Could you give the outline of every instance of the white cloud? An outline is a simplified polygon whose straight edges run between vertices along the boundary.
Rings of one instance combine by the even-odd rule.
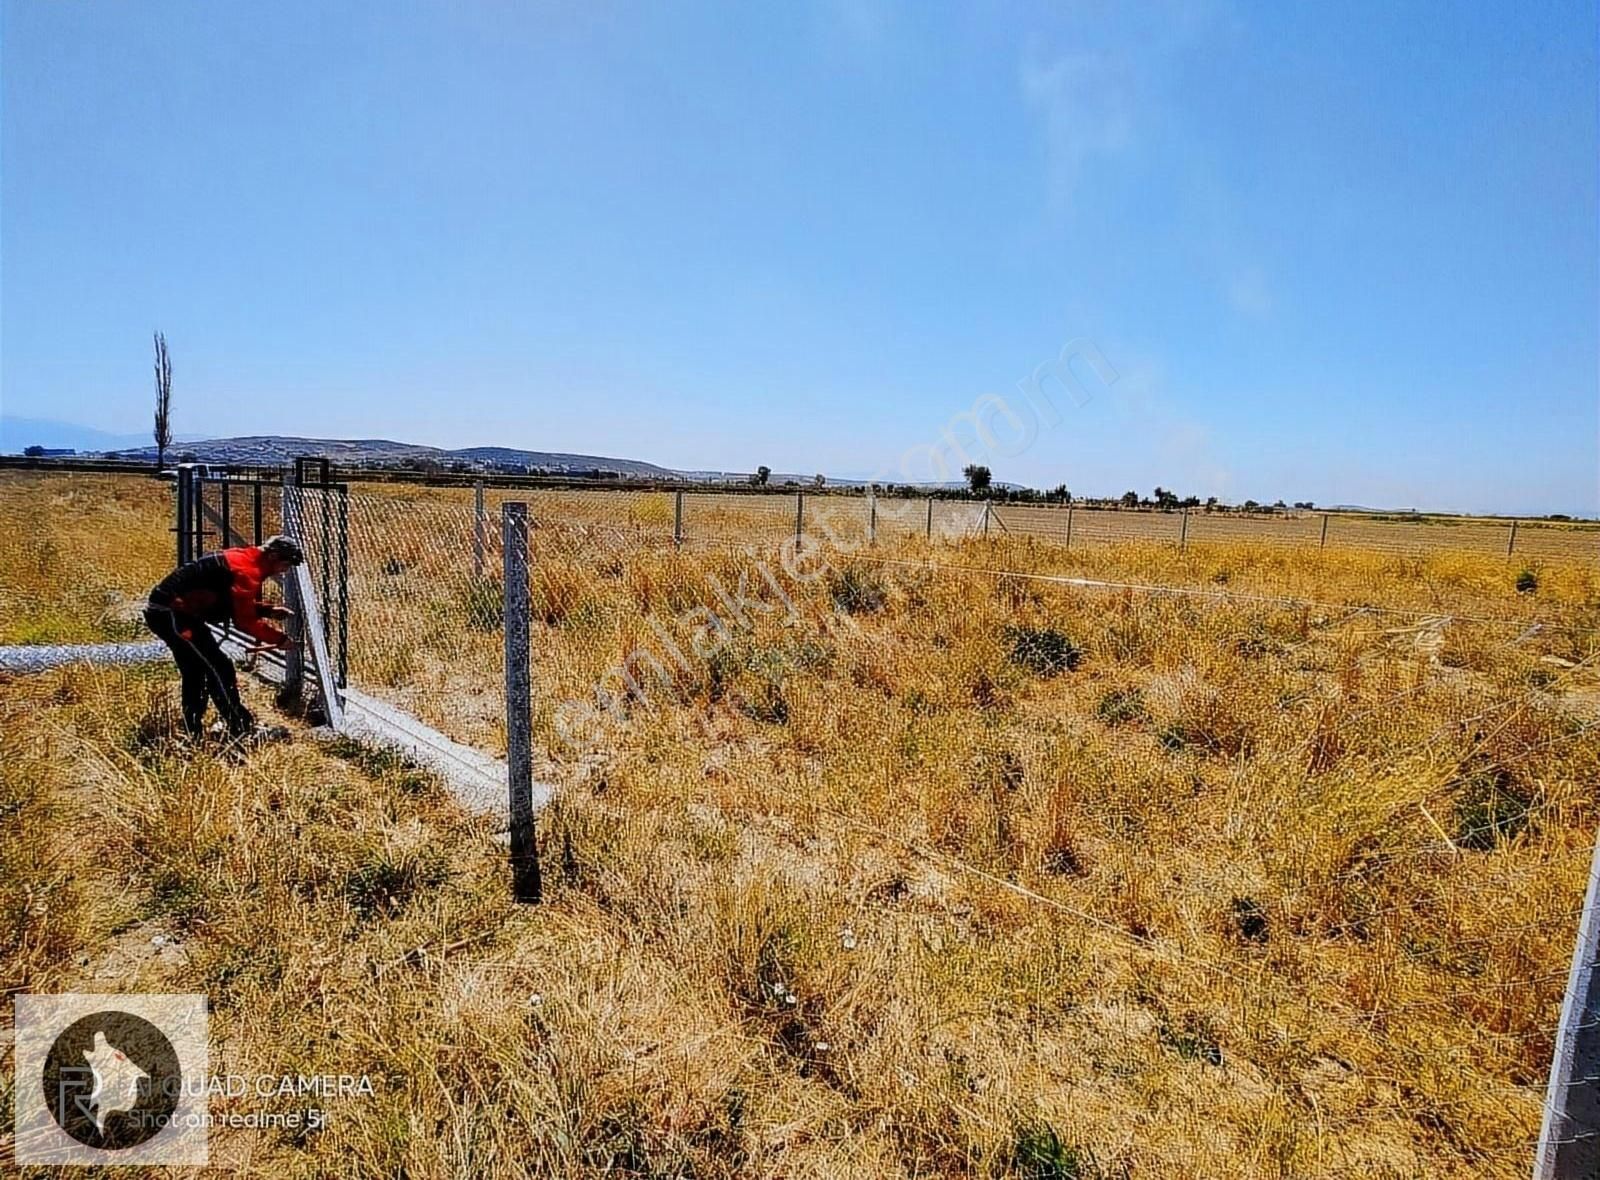
[[[1078,50],[1045,62],[1024,58],[1019,76],[1025,101],[1044,121],[1050,188],[1056,202],[1066,204],[1098,161],[1122,154],[1135,140],[1134,72],[1118,54]]]

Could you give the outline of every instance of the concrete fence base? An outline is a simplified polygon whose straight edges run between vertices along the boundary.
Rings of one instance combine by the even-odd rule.
[[[74,645],[24,645],[0,646],[0,673],[35,673],[73,664],[132,665],[162,661],[170,658],[169,650],[163,642],[153,641],[141,643],[117,643]]]

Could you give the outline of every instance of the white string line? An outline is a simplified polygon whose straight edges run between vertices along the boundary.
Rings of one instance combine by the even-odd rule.
[[[851,556],[871,563],[910,568],[1017,578],[1077,588],[1114,590],[1252,604],[1335,611],[1350,610],[1354,604],[1329,602],[1255,593],[1118,581],[945,563],[892,558],[859,553]],[[1565,625],[1556,620],[1483,616],[1449,611],[1367,605],[1360,609],[1373,613],[1428,620],[1459,621],[1501,626],[1526,627],[1535,623],[1584,634],[1600,634],[1600,627]]]

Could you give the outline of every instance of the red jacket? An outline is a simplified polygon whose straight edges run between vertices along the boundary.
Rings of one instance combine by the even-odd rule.
[[[264,576],[261,565],[263,553],[259,547],[250,546],[227,549],[182,566],[170,573],[151,592],[149,605],[210,623],[229,623],[263,643],[280,647],[287,642],[284,632],[266,620],[261,613],[271,605],[260,598]]]

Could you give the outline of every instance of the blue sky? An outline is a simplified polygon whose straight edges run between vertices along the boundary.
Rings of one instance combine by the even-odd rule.
[[[797,3],[781,5],[27,3],[4,1],[0,202],[0,409],[130,434],[147,428],[151,329],[165,330],[174,353],[175,428],[187,434],[279,433],[515,446],[635,457],[680,467],[892,475],[986,393],[1017,401],[1017,382],[1075,341],[1091,342],[1116,378],[1081,405],[1058,397],[1059,422],[988,456],[997,478],[1099,494],[1164,485],[1189,494],[1472,510],[1600,512],[1595,4],[1438,5]]]

